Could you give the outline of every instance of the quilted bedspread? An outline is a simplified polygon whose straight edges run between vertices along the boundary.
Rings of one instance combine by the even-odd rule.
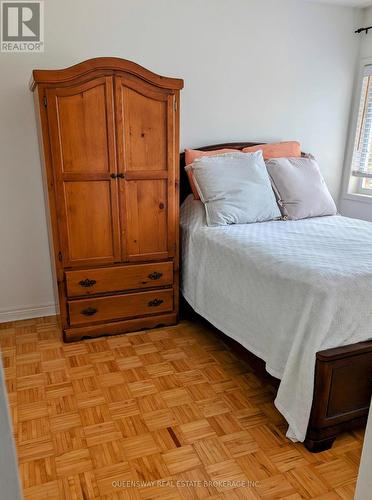
[[[371,339],[372,335],[372,223],[340,216],[323,217],[294,221],[273,221],[261,223],[215,227],[206,227],[203,203],[194,200],[190,194],[181,208],[182,248],[182,293],[192,307],[220,330],[265,361],[267,371],[281,380],[275,404],[289,424],[287,436],[294,441],[304,441],[311,409],[314,381],[315,357],[317,351]]]

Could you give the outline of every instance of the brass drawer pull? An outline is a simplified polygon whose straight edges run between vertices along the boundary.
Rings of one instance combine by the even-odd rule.
[[[161,278],[163,274],[164,273],[160,273],[155,271],[155,272],[152,273],[147,276],[152,280],[157,280]]]
[[[151,301],[148,304],[149,307],[156,307],[163,303],[164,301],[161,299],[155,299]]]
[[[92,316],[97,313],[98,310],[96,308],[88,307],[88,308],[81,311],[82,314],[86,316]]]
[[[92,286],[96,284],[96,280],[92,280],[87,278],[88,279],[82,280],[79,283],[81,287],[87,288]]]
[[[126,176],[122,173],[112,173],[111,172],[110,177],[114,179],[116,178],[120,178],[124,179],[125,177]]]

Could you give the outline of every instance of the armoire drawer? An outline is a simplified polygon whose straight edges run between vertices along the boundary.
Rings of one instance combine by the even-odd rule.
[[[101,322],[134,317],[139,316],[143,316],[171,311],[173,310],[173,289],[159,290],[102,297],[76,300],[68,302],[70,325],[81,325],[89,323]]]
[[[101,293],[110,293],[120,291],[165,286],[173,284],[173,262],[160,262],[152,264],[141,264],[92,269],[73,271],[69,271],[65,273],[66,279],[67,295],[71,297],[96,294]]]

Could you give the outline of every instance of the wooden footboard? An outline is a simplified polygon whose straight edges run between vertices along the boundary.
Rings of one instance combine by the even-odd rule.
[[[311,414],[305,444],[308,449],[313,452],[322,451],[331,447],[336,436],[341,432],[365,424],[367,418],[372,392],[372,341],[368,341],[318,352],[316,361],[314,394]]]

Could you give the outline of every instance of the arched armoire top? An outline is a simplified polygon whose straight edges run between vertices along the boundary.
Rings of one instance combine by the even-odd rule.
[[[33,70],[32,77],[30,83],[30,88],[33,92],[37,84],[56,85],[54,84],[65,83],[81,77],[98,70],[105,71],[122,71],[136,76],[158,87],[170,89],[183,89],[183,80],[181,79],[167,77],[156,74],[134,62],[116,57],[99,57],[91,59],[85,61],[64,69],[48,70]]]

